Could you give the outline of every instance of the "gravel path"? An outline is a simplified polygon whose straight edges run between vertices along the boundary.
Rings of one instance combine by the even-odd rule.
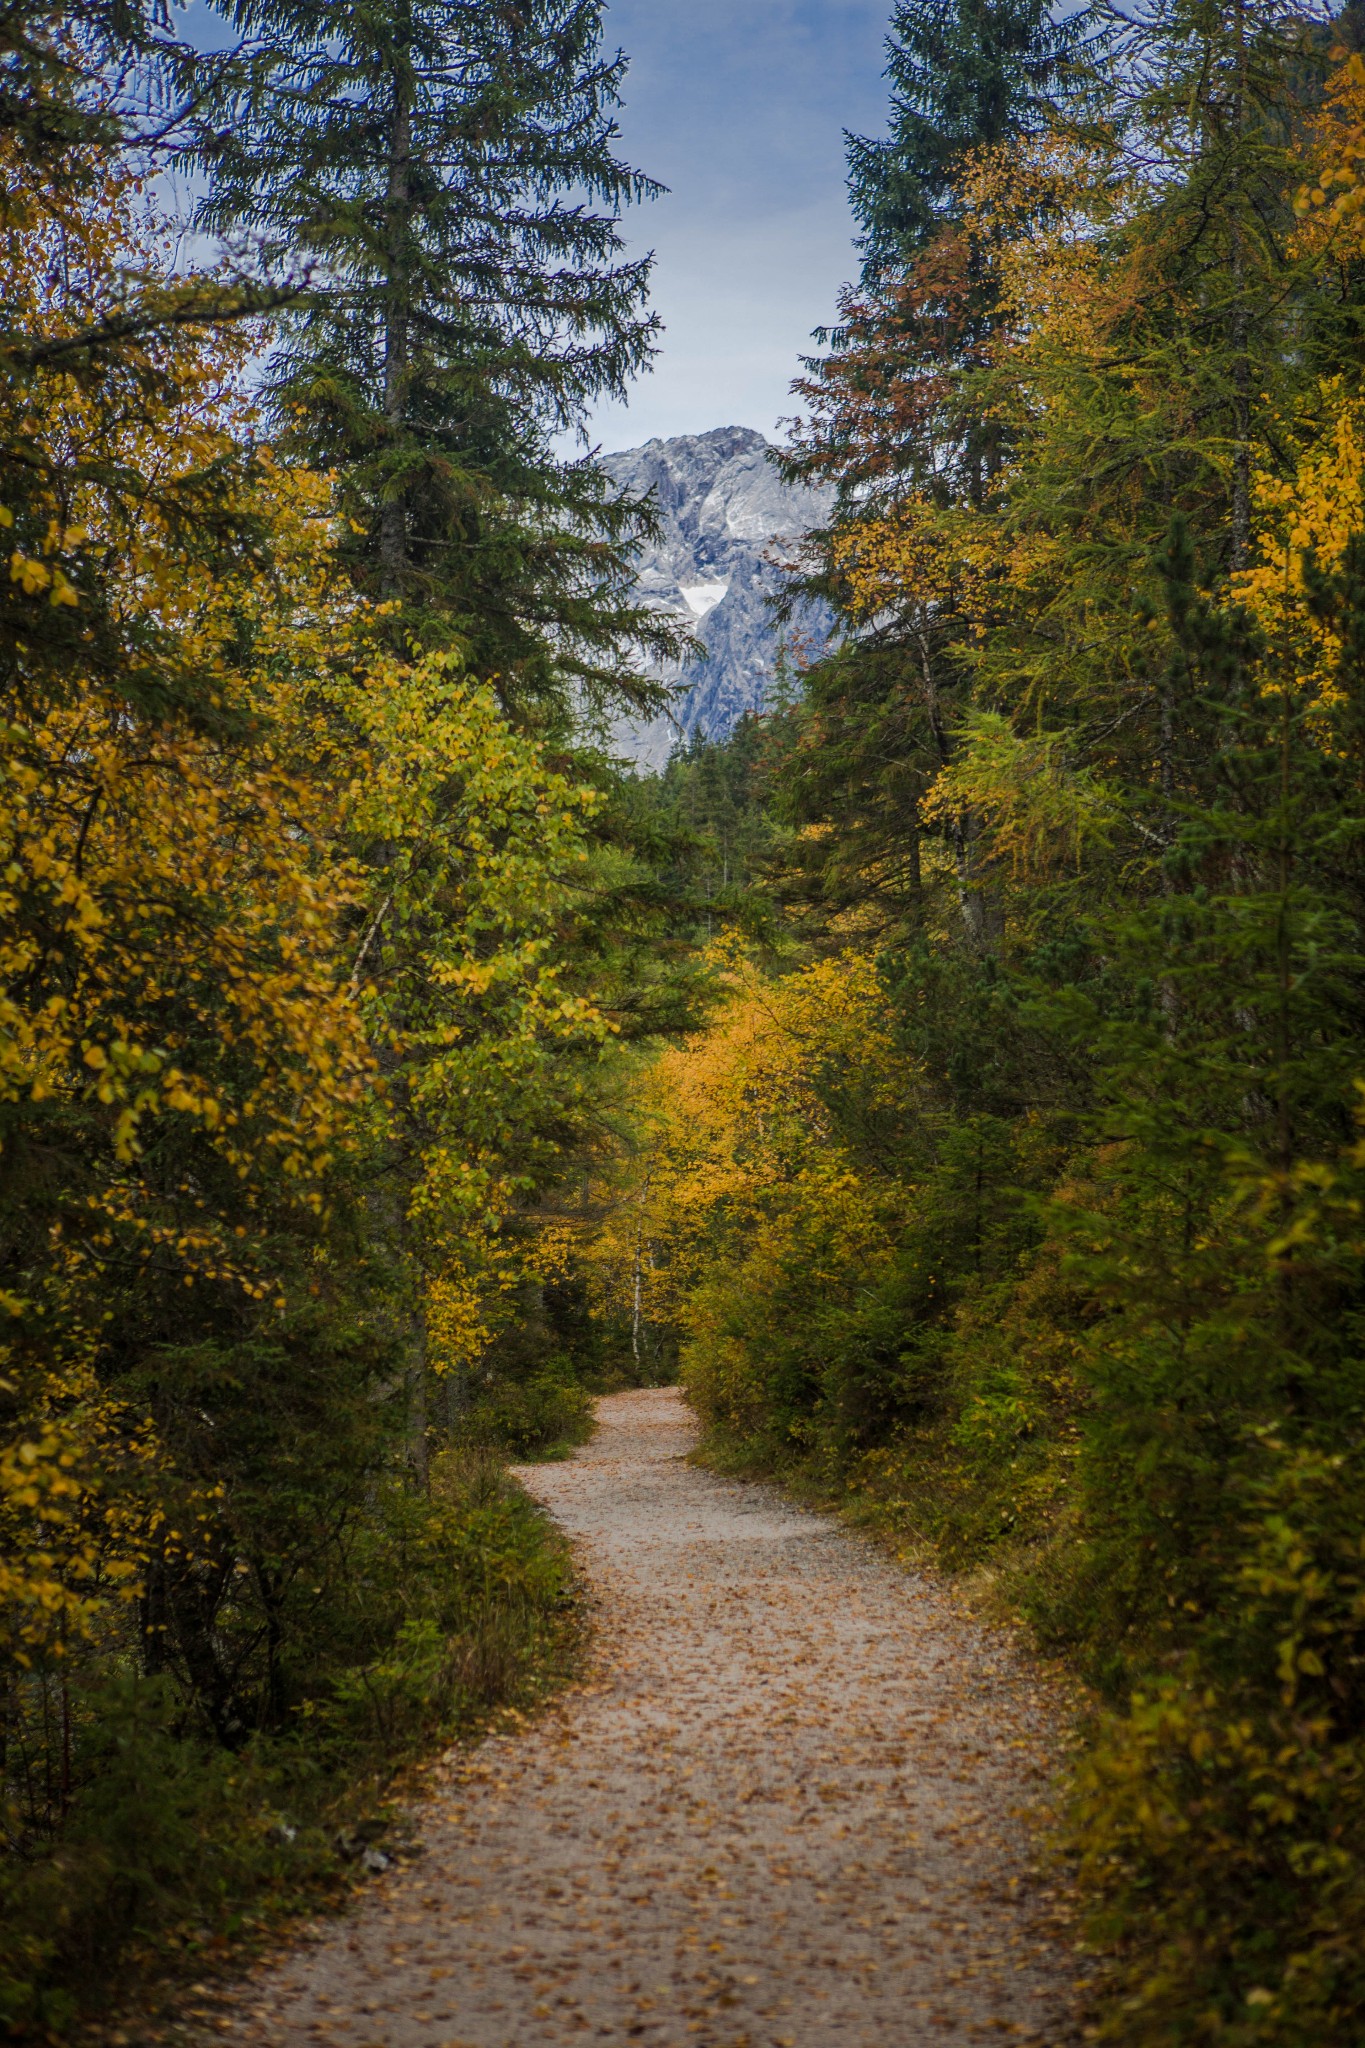
[[[599,2040],[675,2048],[918,2048],[918,2044],[1070,2041],[1071,1959],[1047,1932],[1020,1813],[1047,1767],[1048,1702],[1003,1635],[976,1627],[927,1582],[907,1575],[827,1519],[791,1508],[769,1489],[715,1478],[684,1463],[693,1425],[673,1391],[641,1391],[603,1399],[597,1437],[570,1462],[519,1474],[573,1536],[594,1594],[599,1634],[595,1675],[524,1733],[491,1740],[454,1773],[421,1820],[425,1856],[379,1882],[346,1917],[245,1988],[232,2036],[277,2048],[540,2048]]]

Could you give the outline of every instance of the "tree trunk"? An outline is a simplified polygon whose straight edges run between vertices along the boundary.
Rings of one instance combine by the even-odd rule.
[[[1234,432],[1233,482],[1231,514],[1231,569],[1236,574],[1249,565],[1251,529],[1251,399],[1250,322],[1246,296],[1247,288],[1246,240],[1242,220],[1234,210],[1230,253],[1234,300],[1231,328]],[[1239,139],[1244,135],[1247,111],[1247,26],[1244,0],[1237,0],[1235,19],[1237,42],[1238,80],[1233,112],[1234,131]]]
[[[386,267],[384,389],[384,414],[388,449],[395,455],[402,447],[409,369],[410,317],[409,242],[411,215],[410,175],[412,139],[411,83],[406,70],[396,63],[393,75],[392,120],[386,206]],[[381,508],[379,538],[382,594],[387,599],[401,597],[407,565],[407,529],[403,489],[389,480]]]
[[[980,822],[969,810],[958,819],[954,832],[954,840],[960,905],[970,944],[978,954],[998,954],[1004,933],[1004,912],[998,890],[982,879],[975,852],[980,835]]]

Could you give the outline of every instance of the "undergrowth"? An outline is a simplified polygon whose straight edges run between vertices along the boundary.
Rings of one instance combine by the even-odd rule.
[[[576,1660],[581,1625],[567,1543],[487,1450],[449,1449],[433,1462],[428,1492],[392,1485],[351,1539],[345,1613],[331,1587],[333,1655],[297,1694],[286,1728],[226,1746],[201,1722],[168,1674],[149,1678],[105,1655],[31,1681],[8,1703],[6,1857],[0,1868],[0,2021],[16,2040],[77,2037],[110,2003],[154,2004],[174,1982],[230,1961],[291,1914],[346,1896],[368,1867],[380,1868],[405,1770],[438,1743],[473,1740],[502,1711],[528,1710],[567,1680]],[[55,1755],[63,1759],[60,1785],[32,1781]]]
[[[592,1433],[593,1399],[568,1356],[558,1353],[543,1360],[532,1373],[522,1378],[497,1377],[481,1388],[456,1427],[456,1440],[470,1447],[538,1462],[566,1457]]]
[[[1117,2048],[1325,2048],[1354,2043],[1365,2000],[1365,1962],[1355,1935],[1365,1913],[1365,1741],[1350,1711],[1365,1639],[1365,1549],[1358,1534],[1362,1475],[1347,1457],[1309,1453],[1270,1437],[1263,1476],[1247,1490],[1240,1542],[1228,1562],[1228,1599],[1211,1611],[1139,1617],[1124,1631],[1104,1599],[1094,1537],[1070,1497],[1076,1446],[1056,1446],[1050,1483],[1039,1478],[1049,1460],[1034,1446],[1024,1459],[1025,1481],[1002,1459],[993,1489],[952,1426],[906,1433],[898,1442],[849,1460],[824,1443],[771,1433],[745,1437],[713,1421],[693,1457],[712,1471],[775,1482],[796,1500],[835,1513],[881,1542],[903,1563],[950,1571],[978,1613],[1023,1625],[1059,1675],[1075,1682],[1066,1701],[1079,1741],[1055,1805],[1050,1851],[1070,1869],[1092,1952],[1087,2039]]]

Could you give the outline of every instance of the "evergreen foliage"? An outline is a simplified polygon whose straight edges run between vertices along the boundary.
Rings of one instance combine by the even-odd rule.
[[[709,741],[697,730],[675,748],[661,774],[640,779],[640,796],[668,835],[669,852],[663,872],[691,908],[699,935],[710,937],[718,922],[761,915],[762,880],[777,834],[769,803],[785,722],[780,714],[762,718],[747,714],[726,741]]]
[[[525,716],[625,699],[643,707],[654,700],[624,655],[633,643],[667,657],[678,635],[633,599],[628,548],[649,524],[645,507],[619,499],[593,460],[563,458],[555,443],[603,393],[619,395],[650,357],[658,321],[644,309],[649,260],[622,260],[619,211],[659,189],[616,155],[613,114],[625,60],[601,53],[601,0],[539,0],[512,10],[472,0],[404,0],[339,8],[316,0],[238,0],[231,17],[258,48],[218,94],[202,150],[213,180],[201,221],[216,231],[250,230],[266,270],[307,284],[270,362],[269,393],[284,445],[313,465],[340,471],[348,535],[341,554],[360,591],[402,607],[401,633],[429,645],[457,645]]]
[[[1365,696],[1365,414],[1356,337],[1365,163],[1365,73],[1353,41],[1285,9],[1171,6],[1090,47],[1086,128],[1016,78],[1018,121],[1002,148],[938,148],[913,72],[927,46],[916,15],[896,124],[920,156],[912,207],[868,170],[868,268],[832,350],[811,369],[789,468],[840,485],[814,574],[844,627],[785,721],[767,797],[775,819],[757,885],[789,913],[761,950],[720,942],[727,1008],[639,1084],[637,1137],[617,1164],[618,1209],[591,1254],[596,1294],[621,1319],[633,1295],[659,1355],[677,1347],[683,1379],[728,1467],[776,1472],[947,1564],[980,1570],[1094,1689],[1068,1827],[1105,1967],[1089,2024],[1121,2047],[1353,2045],[1365,2025],[1361,1671],[1362,1431],[1360,1140],[1365,924],[1361,719]],[[962,9],[942,47],[973,46],[978,17]]]
[[[1057,89],[1084,50],[1088,22],[1084,11],[1060,19],[1039,0],[895,0],[886,48],[890,101],[890,133],[882,139],[848,135],[849,189],[854,215],[862,231],[863,285],[874,290],[924,246],[956,204],[956,178],[971,153],[1045,130],[1055,105]]]

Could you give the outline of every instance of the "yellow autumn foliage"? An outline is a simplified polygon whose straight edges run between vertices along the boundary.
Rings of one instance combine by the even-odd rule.
[[[678,1325],[683,1335],[684,1379],[704,1415],[742,1429],[748,1422],[744,1347],[734,1344],[730,1323],[739,1302],[748,1316],[782,1315],[782,1288],[794,1278],[813,1298],[835,1299],[883,1266],[892,1244],[884,1190],[851,1165],[837,1138],[825,1091],[850,1084],[866,1090],[869,1109],[903,1101],[915,1085],[914,1067],[895,1048],[887,1003],[873,962],[851,953],[770,980],[728,939],[712,949],[729,998],[714,1028],[660,1055],[635,1092],[640,1148],[622,1167],[614,1201],[586,1251],[598,1312],[632,1328],[637,1354],[649,1326]]]
[[[1295,197],[1301,243],[1316,253],[1347,260],[1365,244],[1365,57],[1339,47],[1310,138],[1310,175]]]
[[[0,514],[15,535],[4,614],[17,684],[0,714],[0,1096],[7,1170],[31,1171],[49,1121],[82,1134],[80,1192],[62,1191],[29,1260],[30,1283],[1,1302],[0,1382],[20,1421],[0,1463],[0,1638],[21,1666],[59,1656],[137,1590],[150,1546],[192,1545],[214,1489],[178,1481],[182,1531],[167,1531],[156,1503],[163,1452],[148,1421],[105,1388],[99,1298],[106,1276],[136,1274],[282,1317],[287,1305],[268,1235],[291,1208],[320,1225],[339,1172],[375,1181],[432,1365],[446,1370],[478,1356],[537,1261],[533,1240],[506,1227],[525,1190],[511,1154],[538,1114],[568,1116],[612,1030],[557,959],[559,928],[587,861],[586,829],[600,798],[549,769],[535,743],[510,729],[494,694],[445,656],[407,663],[384,648],[382,615],[358,605],[335,569],[331,483],[274,459],[241,388],[254,337],[195,313],[194,289],[165,274],[165,245],[133,178],[97,171],[57,191],[16,163],[0,221],[0,286],[25,322],[33,362],[0,385],[0,443],[27,493]],[[84,340],[134,280],[145,322],[107,363]],[[201,1165],[166,1187],[166,1146],[203,1146]]]
[[[1339,693],[1336,674],[1342,651],[1340,637],[1332,621],[1319,615],[1311,602],[1307,579],[1310,564],[1327,577],[1338,571],[1359,528],[1365,483],[1365,408],[1336,378],[1323,380],[1297,418],[1285,422],[1287,439],[1298,444],[1297,462],[1289,474],[1262,471],[1254,481],[1257,520],[1254,563],[1233,579],[1233,589],[1275,652],[1275,687],[1301,692],[1320,705],[1328,718]]]

